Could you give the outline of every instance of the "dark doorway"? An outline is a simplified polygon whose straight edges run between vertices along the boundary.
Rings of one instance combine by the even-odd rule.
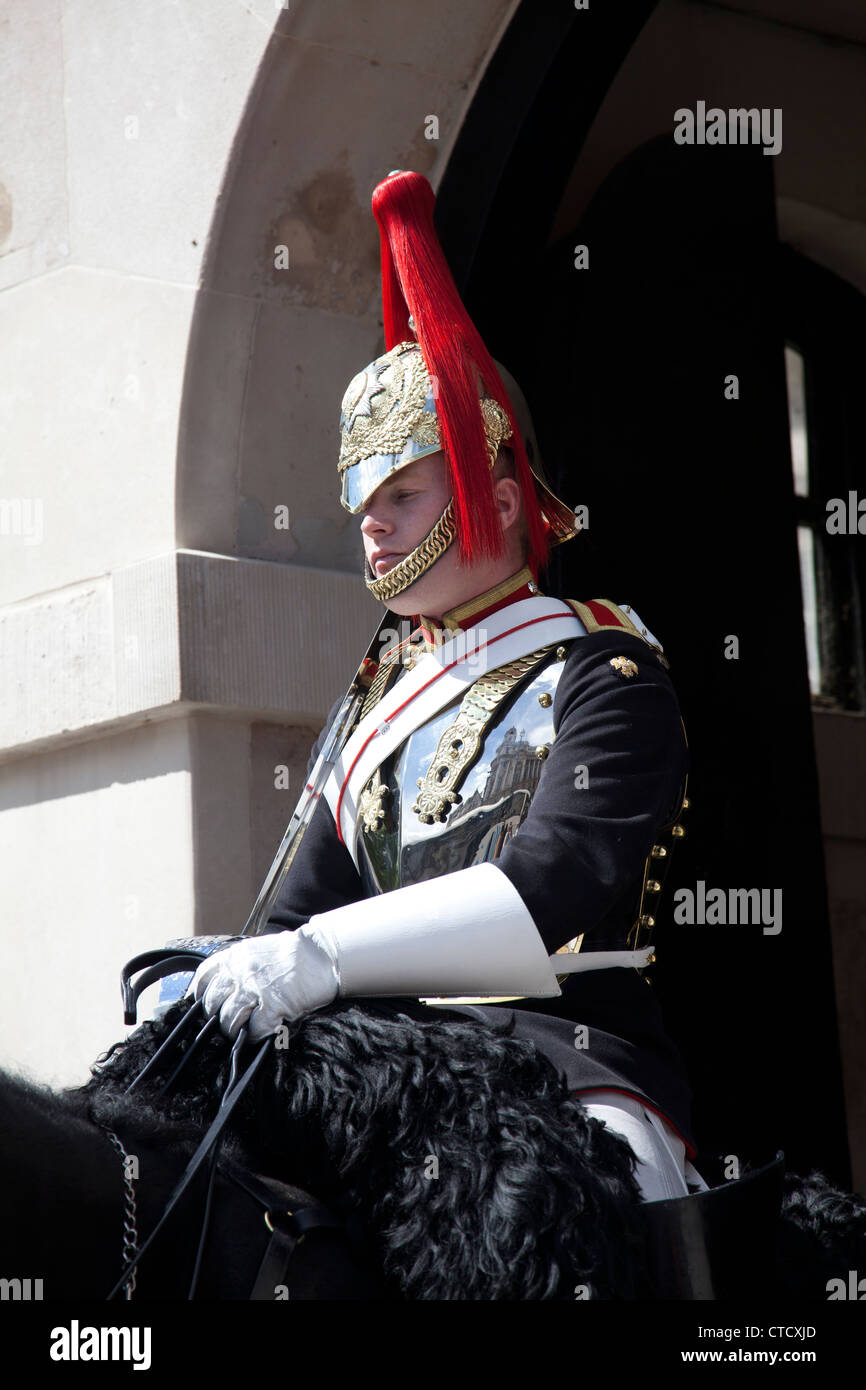
[[[591,117],[586,110],[569,127],[573,142],[565,160],[562,116],[577,79],[564,62],[550,60],[546,87],[538,89],[494,188],[471,194],[460,141],[440,193],[441,229],[449,257],[459,240],[456,207],[476,240],[460,287],[490,349],[520,380],[533,412],[545,462],[565,500],[589,507],[589,531],[564,549],[547,577],[546,590],[582,599],[600,596],[631,604],[664,643],[687,726],[693,764],[686,838],[676,851],[661,912],[655,987],[693,1075],[698,1137],[705,1149],[747,1158],[782,1147],[796,1170],[816,1165],[847,1185],[849,1172],[802,610],[785,380],[784,337],[772,162],[758,147],[685,147],[664,136],[636,151],[610,174],[571,235],[544,251],[556,204]],[[781,931],[765,931],[764,925],[675,925],[673,893],[709,889],[765,889],[767,906],[781,902]],[[589,247],[589,270],[576,270],[574,247]],[[736,376],[739,399],[725,399],[725,382]],[[485,119],[495,129],[495,88]],[[559,122],[545,138],[544,112]],[[604,50],[608,80],[616,68]]]

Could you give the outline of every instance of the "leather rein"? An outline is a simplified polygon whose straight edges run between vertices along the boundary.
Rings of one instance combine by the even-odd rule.
[[[188,1300],[195,1297],[210,1219],[220,1146],[232,1112],[259,1070],[273,1044],[273,1035],[264,1040],[242,1073],[238,1059],[247,1041],[247,1027],[241,1029],[233,1045],[229,1077],[215,1116],[175,1186],[156,1225],[140,1246],[136,1234],[134,1193],[125,1166],[126,1153],[116,1134],[108,1129],[108,1138],[123,1157],[126,1192],[124,1219],[123,1271],[106,1298],[111,1301],[123,1290],[127,1300],[133,1297],[137,1267],[206,1161],[210,1167],[202,1226]],[[285,1185],[241,1171],[224,1162],[221,1171],[259,1204],[271,1235],[249,1296],[250,1300],[274,1300],[276,1286],[285,1283],[291,1258],[304,1236],[316,1228],[344,1229],[346,1222],[315,1200],[289,1211],[284,1205]],[[129,1095],[178,1044],[189,1029],[189,1019],[200,1020],[202,1005],[194,1003],[125,1091]],[[147,985],[162,974],[179,969],[193,957],[199,963],[203,954],[190,950],[179,956],[175,947],[159,952],[148,952],[145,973]],[[187,1062],[219,1024],[215,1016],[205,1022],[160,1091],[161,1096],[174,1084]],[[130,1004],[129,979],[142,965],[138,956],[124,968],[125,1005]],[[132,990],[136,998],[146,984],[138,980]],[[162,971],[156,957],[163,955]]]

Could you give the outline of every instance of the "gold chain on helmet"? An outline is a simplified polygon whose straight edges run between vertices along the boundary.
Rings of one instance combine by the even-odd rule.
[[[440,557],[456,537],[456,525],[453,512],[453,499],[450,499],[444,511],[429,533],[410,554],[396,564],[381,578],[373,581],[365,580],[368,589],[376,599],[384,602],[400,593],[424,574]]]

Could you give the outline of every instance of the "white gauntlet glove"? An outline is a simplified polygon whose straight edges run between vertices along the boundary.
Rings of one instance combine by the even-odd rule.
[[[214,955],[199,967],[190,988],[210,1016],[219,1011],[221,1028],[232,1038],[248,1018],[252,1040],[274,1033],[283,1019],[290,1021],[327,1004],[337,996],[431,996],[555,997],[561,993],[550,958],[524,902],[505,874],[493,864],[485,863],[314,915],[306,927],[242,941]]]
[[[188,991],[203,1002],[205,1012],[210,1016],[219,1013],[221,1029],[232,1039],[249,1019],[250,1039],[257,1041],[276,1031],[283,1020],[291,1021],[333,1001],[338,992],[339,980],[335,959],[328,945],[315,929],[306,926],[295,931],[284,931],[245,940],[214,954],[199,966]]]

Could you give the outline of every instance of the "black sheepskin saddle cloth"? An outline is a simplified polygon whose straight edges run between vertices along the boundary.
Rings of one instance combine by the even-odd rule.
[[[338,1002],[291,1025],[284,1047],[275,1046],[231,1117],[231,1137],[251,1169],[305,1189],[323,1201],[337,1202],[362,1222],[394,1296],[412,1299],[545,1299],[585,1297],[630,1298],[641,1296],[643,1234],[634,1157],[627,1142],[587,1115],[568,1081],[531,1041],[515,1037],[512,1020],[501,1025],[401,1001]],[[190,1005],[182,1000],[157,1022],[144,1024],[100,1059],[79,1096],[99,1124],[161,1123],[203,1134],[217,1109],[229,1075],[230,1043],[217,1031],[207,1039],[166,1095],[159,1094],[188,1040],[127,1097],[124,1093]]]
[[[249,1169],[303,1189],[344,1213],[363,1234],[390,1296],[402,1299],[520,1300],[639,1299],[678,1296],[660,1290],[652,1245],[666,1234],[657,1222],[651,1239],[648,1214],[666,1203],[642,1205],[634,1176],[635,1158],[627,1142],[584,1112],[564,1051],[560,1068],[518,1029],[533,1026],[514,1009],[497,1023],[498,1009],[434,1010],[406,1000],[339,1001],[294,1023],[273,1047],[231,1116],[230,1141]],[[199,1139],[213,1119],[229,1078],[231,1045],[217,1029],[191,1055],[175,1084],[161,1093],[196,1031],[192,1028],[130,1096],[124,1093],[191,1005],[182,999],[158,1022],[144,1024],[99,1060],[87,1085],[74,1093],[77,1105],[99,1124],[179,1131]],[[762,1277],[766,1296],[825,1300],[828,1279],[866,1262],[866,1202],[813,1176],[781,1178]],[[745,1246],[736,1256],[732,1275],[755,1261]]]

